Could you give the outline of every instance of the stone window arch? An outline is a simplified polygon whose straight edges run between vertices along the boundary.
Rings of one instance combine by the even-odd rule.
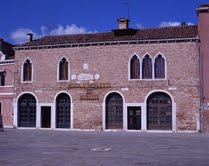
[[[154,70],[154,75],[155,79],[165,79],[165,58],[160,54],[159,54],[155,57]]]
[[[59,65],[59,80],[68,80],[69,79],[68,74],[69,76],[69,65],[67,59],[64,57],[60,60]]]
[[[23,64],[23,73],[22,71],[23,76],[23,78],[22,76],[23,81],[32,81],[32,76],[33,70],[32,63],[30,59],[26,59]]]
[[[136,56],[138,55],[133,55],[131,59],[130,60],[130,79],[140,79],[140,59]]]
[[[142,79],[152,79],[152,57],[151,59],[150,55],[146,54],[143,59],[142,62]]]

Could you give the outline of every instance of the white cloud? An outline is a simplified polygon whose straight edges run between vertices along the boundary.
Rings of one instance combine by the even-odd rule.
[[[144,29],[144,26],[141,24],[136,24],[137,29]]]
[[[96,30],[92,31],[88,31],[85,27],[78,27],[77,25],[73,24],[72,25],[68,25],[65,27],[61,25],[60,24],[57,28],[53,29],[49,32],[48,33],[48,28],[46,26],[42,26],[40,27],[40,31],[41,32],[37,33],[28,28],[20,28],[11,33],[11,38],[14,42],[15,44],[19,44],[24,43],[28,41],[27,33],[33,33],[34,35],[34,39],[42,37],[49,34],[52,35],[57,35],[74,34],[81,34],[90,33],[94,33],[98,32]]]
[[[168,21],[170,22],[162,22],[160,23],[160,27],[164,27],[175,26],[179,26],[183,23],[181,22],[174,22]],[[188,22],[184,22],[188,25],[193,25],[195,24]]]
[[[11,33],[11,36],[10,36],[13,41],[17,44],[23,43],[28,41],[28,38],[27,33],[33,33],[35,38],[38,38],[39,36],[39,35],[31,30],[32,29],[26,28],[20,28]]]
[[[45,35],[47,32],[47,28],[45,26],[41,26],[41,29],[40,27],[42,35]]]
[[[53,35],[58,35],[73,34],[79,34],[90,33],[94,33],[97,31],[89,31],[84,27],[79,27],[74,24],[70,25],[68,25],[65,27],[61,25],[60,25],[56,28],[51,31],[50,34]]]

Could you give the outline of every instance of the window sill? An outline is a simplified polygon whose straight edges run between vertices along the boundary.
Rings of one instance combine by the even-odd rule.
[[[21,81],[21,83],[27,84],[28,83],[33,83],[33,81]]]
[[[61,83],[64,82],[69,82],[71,80],[58,80],[57,82]]]
[[[168,79],[130,79],[127,81],[166,81]]]
[[[13,88],[15,86],[10,85],[6,85],[4,86],[0,86],[0,88]]]

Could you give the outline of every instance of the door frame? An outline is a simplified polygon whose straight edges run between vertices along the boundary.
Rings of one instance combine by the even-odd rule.
[[[40,123],[41,123],[41,128],[51,128],[51,111],[52,111],[51,106],[41,106],[41,110],[40,111],[41,111],[41,117],[40,117],[41,122]],[[43,112],[46,112],[46,110],[44,110],[44,107],[50,110],[48,110],[47,111],[50,111],[50,114],[49,114],[50,115],[50,120],[49,123],[50,123],[50,127],[43,127],[43,116],[44,116],[44,113]],[[43,110],[42,110],[43,109]]]
[[[142,120],[141,116],[141,111],[142,113],[141,108],[142,107],[134,106],[130,106],[132,107],[128,106],[127,109],[127,114],[128,112],[127,116],[128,130],[141,130],[141,118]],[[133,129],[128,128],[130,127],[129,124],[129,119],[130,121],[129,117],[130,117],[129,111],[134,111],[136,114],[136,111],[140,111],[140,128],[139,129],[131,128]],[[132,115],[137,119],[134,120],[138,119],[136,117],[136,115]]]
[[[147,122],[146,117],[146,104],[144,103],[124,103],[125,107],[124,114],[124,130],[129,131],[146,131],[146,120]],[[128,129],[128,107],[141,107],[141,130],[132,130]]]
[[[37,128],[46,130],[49,129],[54,129],[55,127],[55,117],[53,111],[54,113],[54,104],[52,103],[39,103],[38,106],[38,110],[37,111],[38,115],[38,119]],[[42,118],[41,115],[42,111],[41,113],[41,107],[51,107],[51,127],[49,128],[42,128],[41,125],[42,125],[41,122]]]

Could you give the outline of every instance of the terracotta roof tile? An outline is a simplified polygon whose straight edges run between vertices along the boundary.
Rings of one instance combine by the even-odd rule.
[[[130,35],[118,36],[113,34],[115,33],[111,32],[102,33],[82,34],[72,34],[68,35],[52,36],[46,36],[21,45],[16,46],[19,47],[36,46],[49,45],[64,44],[83,43],[102,42],[113,41],[117,41],[138,40],[151,40],[170,39],[189,38],[193,38],[197,37],[198,33],[198,29],[197,25],[192,25],[194,26],[188,26],[168,27],[161,28],[143,29],[139,29],[134,35]]]

